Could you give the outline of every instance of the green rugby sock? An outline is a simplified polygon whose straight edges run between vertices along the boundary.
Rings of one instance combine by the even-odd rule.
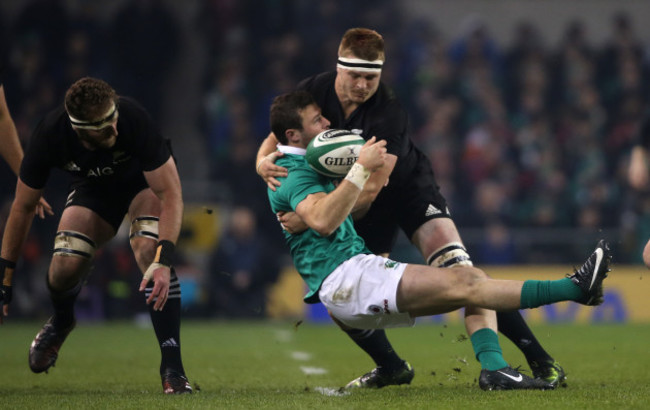
[[[492,330],[488,328],[483,328],[473,333],[470,337],[475,354],[477,359],[480,363],[482,369],[492,370],[490,371],[501,369],[508,366],[508,365],[502,355],[502,351],[499,344],[497,334]]]
[[[559,280],[549,281],[529,280],[524,282],[521,293],[521,308],[533,308],[562,301],[577,300],[584,296],[582,290],[568,278],[564,278]]]

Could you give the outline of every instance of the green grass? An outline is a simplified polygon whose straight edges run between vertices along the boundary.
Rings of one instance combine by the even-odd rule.
[[[415,367],[416,377],[411,385],[371,391],[356,391],[343,396],[332,396],[321,393],[321,389],[336,389],[373,367],[372,362],[341,332],[331,325],[320,325],[261,322],[184,322],[182,332],[184,362],[188,376],[198,390],[197,394],[169,397],[162,395],[158,373],[159,355],[152,329],[136,327],[133,323],[80,324],[63,346],[57,365],[47,374],[32,374],[27,365],[27,348],[42,323],[13,323],[9,321],[0,328],[0,409],[190,409],[194,408],[233,409],[304,409],[319,408],[342,409],[570,409],[596,409],[648,408],[650,396],[650,356],[648,352],[650,325],[535,325],[534,329],[543,344],[568,371],[568,387],[550,391],[482,392],[476,382],[480,367],[473,357],[470,343],[462,327],[420,323],[416,328],[390,330],[389,335],[397,351]],[[521,365],[527,370],[523,357],[510,342],[502,338],[502,346],[507,360],[514,366]],[[324,374],[305,374],[301,366],[326,370]],[[307,360],[296,358],[296,351],[306,354]]]

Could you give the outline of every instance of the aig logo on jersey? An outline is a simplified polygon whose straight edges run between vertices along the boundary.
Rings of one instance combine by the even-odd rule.
[[[113,175],[114,174],[114,170],[110,167],[95,167],[97,168],[93,168],[89,169],[86,176],[89,177],[96,177]]]

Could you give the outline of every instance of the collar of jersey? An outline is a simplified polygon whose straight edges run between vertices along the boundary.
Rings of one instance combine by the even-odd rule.
[[[300,155],[305,156],[306,154],[306,149],[292,146],[282,145],[278,144],[277,147],[280,152],[288,154]]]

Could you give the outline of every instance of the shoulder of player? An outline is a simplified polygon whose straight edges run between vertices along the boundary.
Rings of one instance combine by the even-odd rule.
[[[314,75],[304,79],[298,84],[297,89],[302,90],[306,90],[312,93],[325,90],[333,86],[336,75],[336,71],[329,71]]]
[[[46,137],[46,141],[53,141],[65,139],[67,136],[71,136],[73,132],[68,116],[62,104],[46,114],[37,125],[30,140],[39,141]]]
[[[289,153],[285,153],[283,156],[279,157],[276,161],[276,165],[284,167],[288,169],[298,169],[308,167],[304,155],[293,154]]]
[[[378,105],[388,106],[392,109],[396,109],[403,110],[402,105],[394,90],[388,85],[382,82],[381,82],[376,94],[376,100]]]

